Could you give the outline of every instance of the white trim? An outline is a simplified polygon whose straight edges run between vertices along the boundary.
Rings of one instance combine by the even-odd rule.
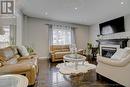
[[[120,45],[112,45],[106,44],[108,45],[100,45],[100,55],[102,55],[102,47],[110,47],[117,48],[117,51],[120,47]]]
[[[49,59],[49,57],[39,57],[39,59]]]

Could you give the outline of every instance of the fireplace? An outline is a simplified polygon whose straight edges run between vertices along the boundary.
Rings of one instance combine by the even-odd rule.
[[[127,47],[127,43],[129,39],[128,38],[126,39],[109,39],[101,40],[97,40],[97,41],[99,44],[100,51],[100,55],[105,56],[103,57],[111,58],[111,57],[116,51],[117,50],[120,48],[124,48]]]
[[[111,58],[111,56],[113,56],[117,49],[116,47],[101,47],[101,55],[104,57]]]

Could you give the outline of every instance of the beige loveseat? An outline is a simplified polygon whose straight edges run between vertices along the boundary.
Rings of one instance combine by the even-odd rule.
[[[114,60],[110,58],[103,57],[99,55],[97,57],[98,64],[96,70],[97,73],[114,81],[120,84],[125,86],[126,87],[130,87],[130,54],[128,55],[124,58],[122,58],[119,60]]]
[[[67,54],[68,54],[72,53],[70,52],[70,48],[69,45],[51,45],[50,48],[51,61],[54,62],[59,61],[63,61],[63,56]],[[82,49],[77,49],[77,53],[81,55],[83,55],[83,51],[85,50]]]
[[[32,55],[21,57],[18,52],[17,48],[14,46],[13,47],[11,46],[6,48],[0,49],[0,75],[9,74],[19,74],[24,75],[28,78],[29,82],[29,85],[33,85],[35,82],[38,71],[37,60],[38,56],[36,55]]]
[[[58,61],[62,61],[63,60],[63,56],[70,53],[69,45],[51,45],[50,48],[51,61],[53,62]]]

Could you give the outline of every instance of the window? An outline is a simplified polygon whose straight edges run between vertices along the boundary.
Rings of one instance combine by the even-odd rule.
[[[71,44],[71,29],[53,29],[53,45],[62,45]]]
[[[76,40],[75,39],[75,27],[63,25],[52,24],[48,24],[48,28],[49,40],[49,46],[52,45],[68,45],[75,44]]]
[[[10,45],[10,30],[9,26],[6,26],[2,27],[2,29],[0,31],[1,32],[4,34],[0,34],[0,48],[6,47]]]

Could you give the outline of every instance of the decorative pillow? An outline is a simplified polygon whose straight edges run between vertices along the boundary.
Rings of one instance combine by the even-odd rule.
[[[5,48],[0,50],[0,55],[2,58],[2,59],[7,61],[8,60],[14,56],[14,53],[11,47],[7,47]]]
[[[115,53],[111,58],[111,59],[120,60],[120,59],[125,57],[129,54],[129,50],[123,49],[118,49]]]
[[[24,47],[26,46],[17,46],[18,50],[22,57],[23,56],[29,56],[29,54],[26,48]]]
[[[17,46],[12,46],[14,45],[10,46],[12,49],[15,55],[19,54],[18,53],[17,48]]]
[[[128,50],[130,53],[130,47],[125,47],[125,50]]]

